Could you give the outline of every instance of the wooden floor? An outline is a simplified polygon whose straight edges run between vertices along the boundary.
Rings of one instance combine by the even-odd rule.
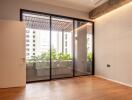
[[[50,81],[45,82],[33,83],[27,84],[26,88],[18,88],[4,89],[0,89],[0,100],[132,100],[132,88],[128,87],[115,83],[102,79],[96,77],[90,76],[86,76],[84,77],[79,77],[66,79]]]

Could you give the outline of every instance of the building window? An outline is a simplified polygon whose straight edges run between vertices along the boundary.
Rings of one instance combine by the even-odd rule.
[[[32,45],[35,46],[35,44]]]
[[[29,40],[26,40],[26,42],[29,42]]]
[[[65,41],[65,47],[67,47],[67,41]]]
[[[33,38],[35,38],[35,35],[33,35]]]
[[[27,38],[29,38],[29,35],[26,35]]]
[[[33,31],[33,34],[35,34],[35,31]]]
[[[29,46],[29,44],[26,44],[26,46]]]
[[[26,51],[29,51],[31,49],[27,48]]]
[[[35,51],[35,48],[33,48],[33,51]]]
[[[67,34],[65,34],[65,38],[67,41]]]
[[[35,40],[32,41],[35,42]]]
[[[31,54],[27,53],[26,56],[27,54],[27,56]]]
[[[35,55],[35,53],[32,54]]]

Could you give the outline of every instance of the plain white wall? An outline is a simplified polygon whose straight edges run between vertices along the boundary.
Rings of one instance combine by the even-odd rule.
[[[32,2],[29,0],[0,0],[0,19],[7,19],[14,20],[18,20],[20,19],[19,14],[20,16],[20,8],[25,9],[37,11],[49,13],[61,15],[73,17],[85,19],[88,19],[88,14],[84,12],[76,11],[78,10],[69,9],[61,7],[53,6],[47,4]]]
[[[128,84],[132,85],[132,2],[130,3],[125,5],[101,17],[96,19],[95,22],[95,71],[96,75],[97,75],[110,79]],[[110,64],[111,66],[109,69],[106,64]]]

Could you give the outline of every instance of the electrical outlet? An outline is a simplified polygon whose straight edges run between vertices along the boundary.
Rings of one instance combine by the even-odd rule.
[[[111,65],[109,64],[107,64],[107,67],[111,67]]]

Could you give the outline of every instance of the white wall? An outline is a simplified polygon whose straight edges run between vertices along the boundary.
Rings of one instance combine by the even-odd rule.
[[[121,82],[132,85],[132,2],[111,12],[95,20],[95,69],[96,75],[99,75],[106,78]],[[109,64],[112,66],[109,68],[107,68],[107,64]]]
[[[32,2],[29,0],[0,0],[0,19],[6,19],[15,20],[19,20],[20,10],[20,8],[25,9],[37,11],[43,12],[56,14],[61,15],[67,16],[80,18],[84,19],[88,19],[88,14],[83,12],[78,11],[70,9],[68,9],[61,7],[53,6],[46,4],[39,3],[33,2]]]

